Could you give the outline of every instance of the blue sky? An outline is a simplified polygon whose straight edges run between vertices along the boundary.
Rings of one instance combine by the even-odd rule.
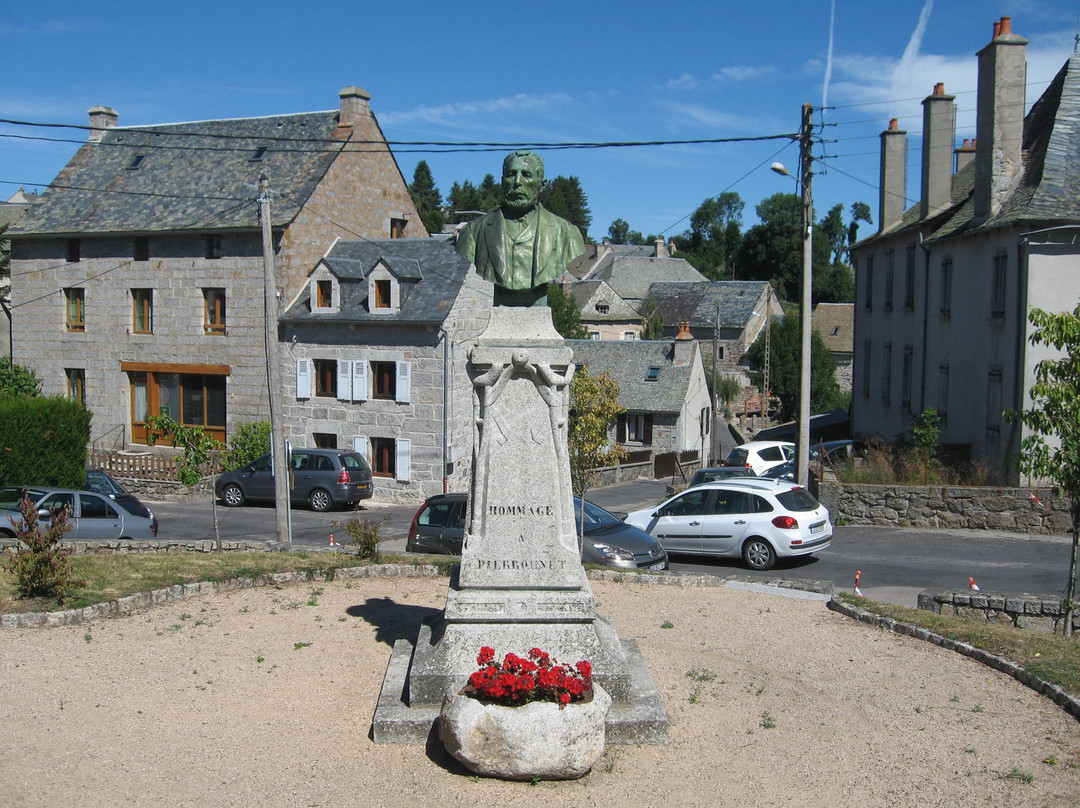
[[[667,3],[547,0],[509,14],[504,2],[221,2],[39,2],[8,5],[0,19],[7,69],[0,119],[86,125],[88,108],[100,104],[116,108],[122,126],[334,109],[342,86],[363,86],[386,136],[390,141],[588,142],[750,138],[797,132],[802,103],[831,107],[814,113],[826,141],[815,148],[814,202],[819,215],[838,203],[868,202],[877,220],[878,137],[892,116],[910,133],[909,199],[918,196],[921,102],[939,80],[958,100],[958,138],[973,137],[977,51],[991,40],[994,20],[1009,14],[1014,32],[1028,38],[1028,105],[1035,100],[1074,49],[1080,3],[1061,0],[894,0],[786,0],[752,3],[682,0]],[[768,170],[775,159],[796,170],[798,146],[782,139],[755,142],[545,151],[548,175],[576,175],[588,196],[597,240],[617,216],[642,232],[676,235],[688,227],[688,216],[704,199],[730,189],[746,202],[744,227],[755,223],[754,206],[774,192],[796,192],[795,183]],[[28,138],[86,139],[83,132],[0,124],[0,199],[49,184],[79,145]],[[444,195],[453,182],[499,172],[502,153],[421,153],[410,147],[394,147],[407,182],[420,158],[427,160]]]

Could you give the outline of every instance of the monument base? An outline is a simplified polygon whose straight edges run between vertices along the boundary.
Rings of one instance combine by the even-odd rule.
[[[398,640],[394,645],[387,668],[372,724],[372,738],[375,743],[425,744],[431,741],[438,743],[436,723],[441,709],[441,701],[430,705],[408,702],[410,664],[414,655],[414,646],[407,640]],[[626,659],[630,693],[626,700],[614,700],[606,720],[606,742],[608,746],[656,745],[668,743],[668,719],[658,691],[634,639],[624,638],[620,642]]]

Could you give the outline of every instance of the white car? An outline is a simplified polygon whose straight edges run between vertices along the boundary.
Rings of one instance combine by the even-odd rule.
[[[750,468],[755,475],[760,476],[766,471],[776,466],[789,462],[793,462],[795,458],[796,448],[794,443],[778,441],[752,441],[736,447],[730,451],[725,461],[725,466],[744,466]]]
[[[754,570],[770,570],[779,558],[807,555],[830,546],[833,533],[829,512],[805,488],[784,480],[744,478],[704,484],[687,490],[654,507],[629,513],[624,521],[653,535],[669,553],[741,558]]]

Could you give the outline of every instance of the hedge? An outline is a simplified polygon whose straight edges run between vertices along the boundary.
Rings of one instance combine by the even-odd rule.
[[[90,431],[91,413],[80,403],[61,396],[48,397],[0,396],[0,485],[23,485],[32,484],[74,488],[81,488],[85,481],[85,468]]]

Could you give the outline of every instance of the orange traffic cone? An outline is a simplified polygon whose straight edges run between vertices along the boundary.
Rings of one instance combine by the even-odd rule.
[[[329,545],[332,546],[341,546],[335,539],[333,534],[331,533],[329,536]]]
[[[980,591],[980,587],[976,584],[973,577],[969,577],[969,586],[972,591]]]
[[[858,598],[863,598],[863,594],[859,585],[860,581],[861,574],[861,570],[858,570],[855,576],[854,593]]]

